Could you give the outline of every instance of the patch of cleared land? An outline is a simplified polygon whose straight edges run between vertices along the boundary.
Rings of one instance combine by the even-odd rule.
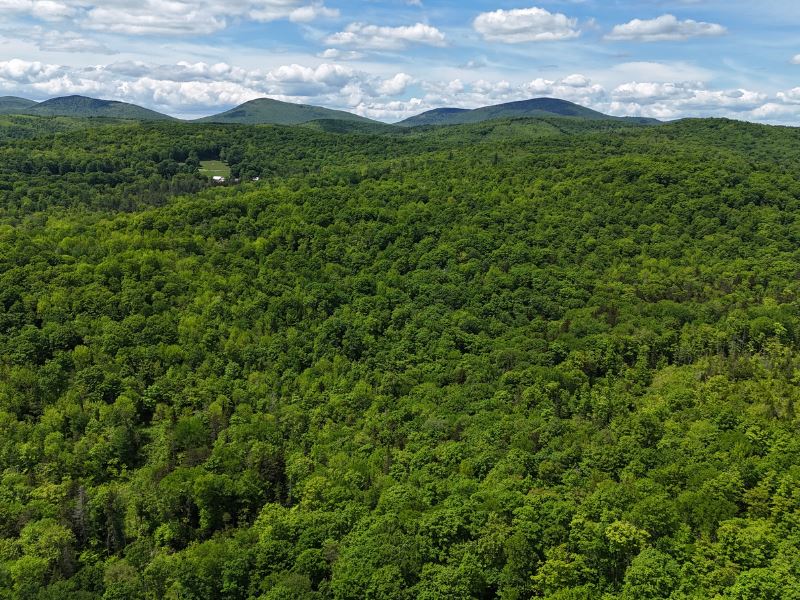
[[[220,176],[227,178],[229,178],[231,173],[230,168],[226,163],[221,161],[212,160],[210,161],[200,161],[200,173],[209,177]]]

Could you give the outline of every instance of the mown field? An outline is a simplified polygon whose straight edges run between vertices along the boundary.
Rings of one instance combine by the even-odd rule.
[[[230,177],[231,171],[230,167],[224,162],[216,160],[206,160],[201,162],[200,160],[199,173],[208,177],[220,176],[226,178],[226,179]]]

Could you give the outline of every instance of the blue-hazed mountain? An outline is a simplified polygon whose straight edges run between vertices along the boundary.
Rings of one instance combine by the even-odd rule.
[[[427,125],[449,125],[474,123],[502,118],[555,116],[574,117],[594,120],[607,119],[625,119],[636,122],[652,123],[656,120],[631,117],[613,117],[568,101],[554,98],[536,98],[533,99],[483,107],[475,109],[441,108],[428,111],[402,121],[398,125],[408,127]]]
[[[173,117],[139,106],[124,102],[92,98],[78,95],[72,95],[64,97],[53,98],[26,108],[18,112],[40,116],[60,116],[84,118],[95,117],[101,117],[119,119],[142,120],[174,120]]]
[[[0,99],[0,114],[16,114],[25,112],[28,109],[37,104],[35,101],[13,96],[2,96]]]
[[[371,120],[348,112],[309,105],[289,103],[267,98],[260,98],[245,103],[225,112],[199,119],[195,122],[206,123],[265,124],[296,125],[324,119],[328,120],[358,122],[363,123],[376,123]]]
[[[396,125],[403,127],[468,124],[500,119],[549,117],[573,117],[588,120],[623,120],[633,123],[658,123],[653,119],[630,117],[613,117],[565,100],[550,98],[537,98],[528,100],[483,107],[475,109],[447,108],[434,109],[404,120]],[[349,112],[310,105],[289,103],[267,98],[261,98],[247,102],[227,111],[191,121],[197,123],[262,124],[297,125],[319,122],[321,128],[339,131],[345,124],[362,129],[366,127],[373,132],[378,128],[382,131],[393,127]],[[22,114],[42,116],[59,116],[79,118],[91,118],[102,117],[114,119],[151,121],[176,120],[172,117],[137,105],[124,102],[74,95],[50,99],[39,103],[27,99],[10,96],[0,97],[0,114]]]

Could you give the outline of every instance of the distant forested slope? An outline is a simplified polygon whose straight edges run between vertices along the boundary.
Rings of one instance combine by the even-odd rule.
[[[583,120],[612,120],[616,118],[571,102],[555,98],[535,98],[531,99],[481,107],[472,110],[457,108],[439,108],[428,111],[401,121],[398,125],[406,127],[426,125],[451,125],[483,122],[498,119],[519,118],[554,117],[574,117]],[[627,117],[620,119],[634,123],[651,124],[659,122],[653,119]]]
[[[24,113],[39,116],[53,116],[87,118],[106,118],[150,121],[151,120],[158,120],[170,121],[174,118],[143,107],[124,102],[100,99],[76,95],[49,99],[25,108]]]
[[[318,120],[343,121],[344,122],[381,125],[377,122],[345,111],[335,110],[322,107],[284,102],[267,98],[259,98],[245,103],[221,113],[199,119],[195,122],[202,123],[268,124],[293,125],[311,122]]]
[[[38,103],[34,101],[23,98],[11,96],[0,96],[0,114],[12,114],[22,112]]]
[[[800,132],[714,119],[652,127],[546,117],[390,133],[337,133],[310,128],[123,123],[75,130],[70,120],[54,126],[23,119],[0,120],[0,598],[157,599],[598,599],[788,599],[800,597],[800,391]],[[197,162],[225,160],[242,184],[211,189]]]

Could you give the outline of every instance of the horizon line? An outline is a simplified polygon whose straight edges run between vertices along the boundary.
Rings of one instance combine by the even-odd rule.
[[[220,106],[219,111],[210,114],[185,118],[127,100],[89,96],[81,94],[70,94],[48,97],[43,100],[36,100],[22,96],[10,94],[3,94],[0,98],[13,98],[33,102],[37,105],[54,100],[69,98],[82,98],[106,102],[116,102],[126,104],[154,112],[178,121],[189,122],[216,116],[254,101],[263,100],[269,100],[295,106],[306,106],[347,113],[373,122],[392,125],[436,110],[451,109],[469,111],[485,108],[535,100],[555,100],[597,112],[613,118],[647,119],[662,120],[655,117],[648,117],[636,115],[616,115],[608,114],[575,102],[553,96],[537,96],[525,99],[476,106],[472,108],[445,105],[427,109],[415,114],[396,121],[386,121],[364,116],[344,108],[335,108],[319,104],[313,104],[281,100],[265,95],[230,106],[224,105]],[[5,113],[9,114],[26,114],[24,113]]]

